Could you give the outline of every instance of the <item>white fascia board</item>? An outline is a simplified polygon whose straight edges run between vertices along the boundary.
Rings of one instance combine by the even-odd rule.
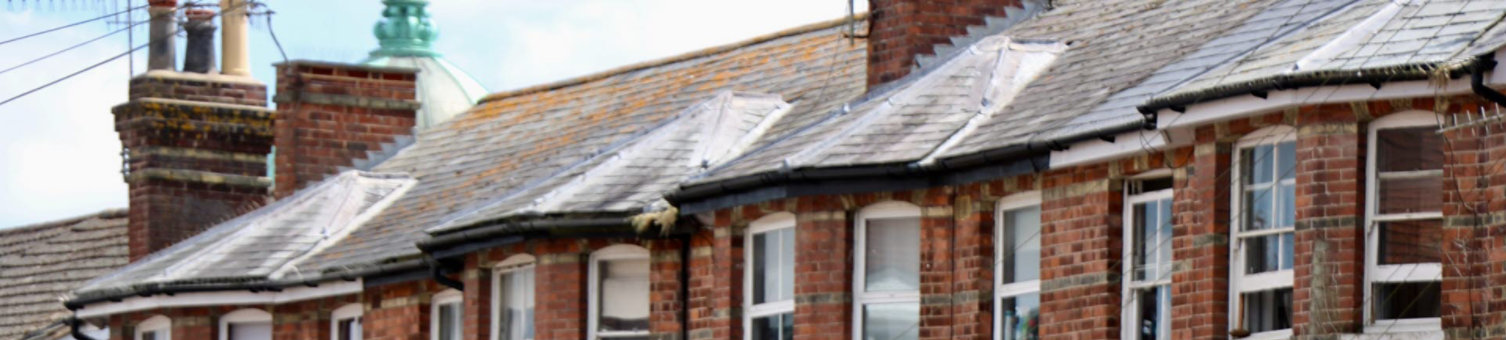
[[[289,288],[279,292],[259,292],[237,291],[188,293],[179,293],[172,295],[161,295],[127,298],[119,302],[106,302],[89,305],[74,311],[79,318],[91,318],[138,311],[165,308],[237,305],[255,305],[280,304],[334,296],[357,294],[363,291],[363,283],[359,279],[355,281],[345,281],[323,284],[317,287],[299,287]]]
[[[1163,149],[1168,146],[1168,139],[1159,131],[1152,131],[1140,130],[1120,134],[1115,137],[1113,142],[1095,139],[1076,143],[1066,150],[1052,151],[1050,157],[1050,166],[1054,168],[1089,164],[1135,154],[1146,151]]]
[[[1473,93],[1468,76],[1450,80],[1441,88],[1426,80],[1405,81],[1384,83],[1380,89],[1364,84],[1312,87],[1289,90],[1271,91],[1265,99],[1246,94],[1187,106],[1184,114],[1165,108],[1158,113],[1158,130],[1171,137],[1160,144],[1152,144],[1148,147],[1142,146],[1139,138],[1126,138],[1127,133],[1118,136],[1115,143],[1093,140],[1075,143],[1067,150],[1051,153],[1050,167],[1054,169],[1095,161],[1128,157],[1140,152],[1158,150],[1163,147],[1185,145],[1192,142],[1192,129],[1203,125],[1280,111],[1288,108],[1315,104],[1361,102],[1408,98],[1429,98],[1441,95],[1455,95]],[[1500,64],[1486,78],[1486,85],[1498,86],[1506,83],[1506,74]],[[1506,48],[1496,52],[1497,60],[1506,60]]]

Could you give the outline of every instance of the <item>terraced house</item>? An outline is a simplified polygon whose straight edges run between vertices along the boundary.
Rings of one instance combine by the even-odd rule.
[[[868,14],[795,28],[755,39],[551,84],[490,94],[451,118],[430,103],[468,101],[459,73],[426,48],[431,35],[420,0],[389,0],[377,58],[408,58],[418,62],[360,65],[299,61],[280,64],[274,111],[255,99],[265,88],[246,77],[156,70],[133,80],[132,101],[115,109],[122,141],[131,151],[130,265],[84,284],[64,297],[75,331],[106,327],[111,339],[1258,339],[1495,339],[1506,337],[1506,235],[1506,119],[1500,114],[1506,73],[1496,61],[1506,46],[1506,2],[1487,0],[988,0],[954,1],[870,0]],[[266,178],[267,154],[274,153],[275,180]],[[279,197],[262,207],[256,197]]]

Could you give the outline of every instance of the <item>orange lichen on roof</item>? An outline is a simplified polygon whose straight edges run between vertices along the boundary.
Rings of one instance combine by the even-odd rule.
[[[420,183],[372,222],[316,258],[304,270],[345,269],[419,254],[411,243],[424,236],[422,231],[498,198],[528,193],[530,184],[559,173],[636,135],[723,91],[739,91],[779,95],[787,101],[799,99],[794,112],[826,112],[861,94],[865,80],[866,43],[845,37],[849,22],[863,26],[865,16],[861,15],[791,29],[741,42],[657,61],[631,65],[601,73],[487,96],[479,105],[449,122],[419,134],[415,144],[373,170],[411,173]],[[812,93],[821,93],[821,98],[804,97]]]

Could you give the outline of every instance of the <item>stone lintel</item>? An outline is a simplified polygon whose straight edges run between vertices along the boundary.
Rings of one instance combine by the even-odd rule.
[[[127,183],[150,179],[200,183],[214,185],[224,185],[257,188],[269,188],[272,183],[267,177],[223,174],[205,171],[176,169],[142,169],[132,171],[126,178]]]
[[[277,94],[274,98],[274,102],[280,103],[300,102],[321,105],[356,107],[383,110],[418,110],[421,106],[417,100],[404,100],[376,97],[316,93],[294,90],[285,90]]]

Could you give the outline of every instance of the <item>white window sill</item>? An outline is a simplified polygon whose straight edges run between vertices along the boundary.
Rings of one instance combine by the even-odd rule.
[[[1431,330],[1427,331],[1394,331],[1386,333],[1346,334],[1340,335],[1338,339],[1343,340],[1445,340],[1445,333],[1441,330]]]

